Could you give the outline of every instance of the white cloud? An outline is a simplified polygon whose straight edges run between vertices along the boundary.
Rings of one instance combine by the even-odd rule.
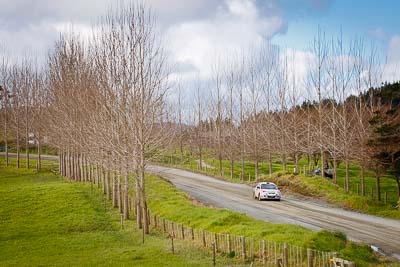
[[[400,61],[400,35],[395,35],[390,38],[388,46],[388,58],[389,62],[395,62]]]
[[[384,65],[383,70],[383,78],[382,76],[383,81],[393,82],[394,81],[400,81],[400,35],[395,35],[390,38],[388,42],[387,55],[387,63]]]
[[[263,38],[269,38],[283,29],[284,25],[283,19],[278,16],[262,17],[259,13],[255,1],[249,0],[226,0],[223,4],[218,7],[218,12],[213,16],[206,19],[186,22],[170,27],[167,32],[167,46],[174,61],[179,63],[184,62],[189,63],[197,69],[199,77],[203,79],[207,79],[211,76],[212,68],[217,58],[249,49],[255,47],[260,44]],[[192,76],[186,73],[186,78]],[[197,75],[193,71],[191,75]]]

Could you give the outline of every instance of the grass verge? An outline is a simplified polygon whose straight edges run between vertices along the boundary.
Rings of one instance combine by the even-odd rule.
[[[189,243],[176,240],[175,245],[176,256],[170,252],[170,240],[166,239],[159,233],[154,231],[146,237],[145,243],[141,244],[141,231],[135,230],[134,221],[127,221],[124,230],[120,230],[119,215],[115,210],[109,209],[105,212],[102,193],[96,190],[91,191],[90,184],[73,183],[46,171],[37,173],[32,170],[18,169],[11,167],[5,168],[3,163],[0,168],[0,266],[210,266],[212,262],[212,252],[193,246]],[[234,260],[224,257],[217,257],[217,263],[224,266],[234,264]]]

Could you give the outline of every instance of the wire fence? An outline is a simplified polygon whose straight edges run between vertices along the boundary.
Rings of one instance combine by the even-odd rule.
[[[257,238],[233,235],[225,233],[215,233],[204,230],[193,228],[180,223],[174,222],[159,216],[149,211],[148,218],[150,225],[167,235],[170,239],[188,240],[200,246],[211,249],[215,252],[251,262],[254,264],[262,266],[272,266],[295,267],[299,266],[316,267],[328,267],[333,266],[333,258],[338,256],[336,253],[326,252],[318,250],[308,249],[283,242],[278,242]],[[355,266],[356,263],[344,261],[346,266]]]

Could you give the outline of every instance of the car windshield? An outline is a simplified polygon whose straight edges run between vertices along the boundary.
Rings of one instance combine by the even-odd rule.
[[[271,184],[261,184],[261,189],[277,189],[277,187],[275,185]]]

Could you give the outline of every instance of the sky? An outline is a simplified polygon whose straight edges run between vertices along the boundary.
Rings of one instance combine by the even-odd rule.
[[[217,54],[251,48],[264,39],[269,39],[274,43],[298,55],[298,68],[302,70],[311,42],[320,28],[329,35],[336,36],[342,35],[346,41],[356,37],[363,39],[365,43],[374,42],[389,70],[384,79],[399,80],[400,76],[397,70],[400,62],[400,21],[397,17],[400,7],[400,1],[396,0],[195,0],[144,0],[157,16],[157,24],[163,36],[170,60],[182,79],[191,79],[195,76],[206,79],[210,77],[212,64]],[[117,1],[105,0],[0,0],[0,56],[11,53],[15,57],[35,54],[39,59],[44,59],[47,51],[51,48],[61,31],[68,29],[72,23],[74,29],[86,33],[90,32],[91,26]],[[125,4],[130,0],[124,0]]]

